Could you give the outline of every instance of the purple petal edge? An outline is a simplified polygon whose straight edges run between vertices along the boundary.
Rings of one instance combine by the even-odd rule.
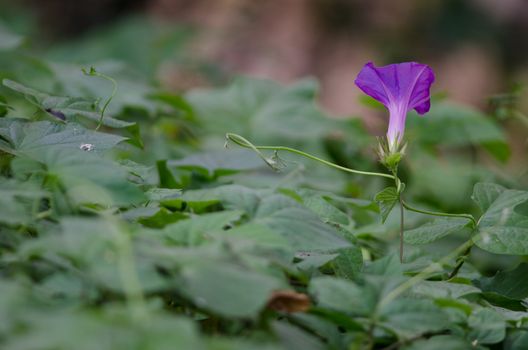
[[[430,108],[430,88],[435,79],[432,69],[427,65],[414,62],[407,62],[389,65],[381,67],[376,67],[372,62],[368,62],[361,70],[356,78],[355,83],[364,93],[384,104],[390,113],[389,130],[387,134],[390,142],[395,145],[400,141],[405,129],[405,121],[408,110],[415,109],[418,114],[422,115],[428,112]]]

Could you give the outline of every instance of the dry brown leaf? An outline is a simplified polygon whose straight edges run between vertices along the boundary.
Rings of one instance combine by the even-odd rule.
[[[311,305],[311,301],[309,297],[305,294],[300,293],[290,290],[282,290],[273,292],[268,302],[267,306],[268,308],[276,311],[292,313],[295,312],[303,312],[308,310]]]

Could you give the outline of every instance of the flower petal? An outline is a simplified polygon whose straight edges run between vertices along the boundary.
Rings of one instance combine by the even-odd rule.
[[[430,104],[430,87],[435,78],[432,70],[429,66],[415,62],[408,62],[377,67],[372,62],[368,62],[360,72],[355,82],[358,87],[368,95],[382,103],[387,107],[394,105],[404,106],[407,110],[415,108],[419,114],[424,114],[429,110]]]
[[[430,109],[430,99],[427,99],[426,101],[419,105],[418,105],[414,108],[419,115],[423,115],[429,111]]]
[[[354,83],[364,92],[368,95],[377,100],[383,104],[388,108],[389,102],[388,88],[383,84],[385,83],[379,73],[378,69],[374,66],[372,62],[368,62],[363,68],[358,75]]]
[[[424,114],[430,110],[430,87],[435,79],[434,74],[429,66],[415,62],[408,62],[388,65],[383,67],[376,67],[372,62],[368,62],[359,73],[355,81],[356,84],[363,92],[384,104],[389,111],[390,115],[387,136],[390,152],[396,152],[403,137],[405,130],[406,115],[409,110],[414,108],[419,114]]]

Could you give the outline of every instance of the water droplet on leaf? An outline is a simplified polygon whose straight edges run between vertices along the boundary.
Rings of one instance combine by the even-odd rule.
[[[79,148],[84,151],[92,151],[94,149],[94,145],[89,143],[84,143],[80,145]]]

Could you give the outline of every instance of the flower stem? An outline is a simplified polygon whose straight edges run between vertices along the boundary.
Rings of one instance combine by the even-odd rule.
[[[477,227],[477,222],[473,216],[469,214],[456,214],[437,212],[414,208],[405,202],[402,197],[402,193],[404,188],[403,184],[397,175],[396,170],[392,170],[392,174],[372,172],[362,171],[341,166],[310,154],[293,148],[281,146],[258,146],[253,144],[245,138],[237,134],[227,133],[226,136],[227,141],[231,141],[240,146],[246,148],[251,149],[255,152],[272,168],[276,170],[276,164],[274,160],[266,157],[260,150],[284,151],[296,154],[321,163],[345,172],[362,175],[383,177],[395,180],[398,196],[400,204],[400,262],[403,262],[404,252],[404,209],[427,215],[447,217],[459,217],[471,220],[474,227]],[[469,254],[470,246],[462,255],[449,278],[453,278],[461,267],[464,261],[464,257]]]
[[[323,159],[302,151],[288,147],[280,146],[260,146],[254,145],[242,136],[236,134],[228,133],[226,135],[227,140],[231,141],[238,145],[242,147],[251,149],[255,151],[267,164],[274,168],[274,164],[261,153],[260,150],[265,150],[284,151],[296,154],[310,159],[321,163],[340,170],[350,173],[369,176],[374,176],[383,177],[391,179],[396,179],[393,175],[382,173],[362,171],[341,166]]]
[[[404,208],[408,210],[427,215],[435,216],[448,217],[457,217],[469,219],[473,224],[475,228],[477,224],[477,222],[473,216],[469,214],[457,214],[438,212],[431,211],[419,209],[413,207],[406,203],[405,201],[401,200],[401,202]]]
[[[473,216],[469,214],[455,214],[439,212],[424,210],[412,207],[403,200],[402,195],[404,188],[401,181],[397,175],[397,171],[396,169],[392,171],[394,176],[395,184],[397,188],[397,192],[400,205],[400,262],[403,262],[404,240],[404,209],[427,215],[435,216],[450,217],[458,217],[465,218],[471,220],[473,227],[477,227],[477,222]],[[456,274],[464,262],[464,257],[469,253],[470,247],[467,252],[464,252],[457,264],[454,271],[450,275],[449,279]]]
[[[396,188],[398,199],[400,206],[400,232],[399,253],[400,263],[403,263],[404,255],[404,208],[402,194],[404,187],[402,183],[397,174],[397,166],[391,170],[394,177]]]

